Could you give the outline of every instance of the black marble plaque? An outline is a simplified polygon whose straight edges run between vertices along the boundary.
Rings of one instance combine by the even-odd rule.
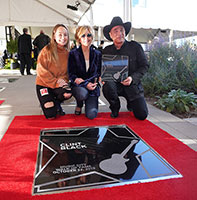
[[[128,56],[122,55],[108,55],[104,54],[103,56],[102,54],[102,62],[101,75],[102,81],[110,81],[121,82],[127,78],[128,76]]]
[[[149,146],[133,132],[130,128],[125,125],[117,125],[115,126],[85,127],[81,128],[59,129],[50,130],[46,129],[41,131],[35,177],[33,187],[33,194],[37,194],[54,193],[103,187],[108,187],[139,182],[139,183],[170,178],[181,177],[181,175]]]

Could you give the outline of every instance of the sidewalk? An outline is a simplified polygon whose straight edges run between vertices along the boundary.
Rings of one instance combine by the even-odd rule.
[[[42,114],[36,94],[35,88],[35,71],[30,71],[34,76],[21,76],[19,70],[6,70],[0,69],[0,100],[6,100],[0,107],[0,141],[5,133],[14,117],[14,116],[31,115],[38,115]],[[176,117],[169,113],[162,111],[151,105],[148,105],[149,113],[148,120],[178,139],[187,145],[194,150],[197,151],[197,130],[196,132],[197,124],[197,118],[185,119],[181,119]],[[110,112],[107,101],[102,95],[100,98],[99,112]],[[68,101],[63,105],[66,113],[73,113],[75,104],[74,99],[72,99]],[[125,99],[121,98],[122,104],[121,111],[127,111]]]

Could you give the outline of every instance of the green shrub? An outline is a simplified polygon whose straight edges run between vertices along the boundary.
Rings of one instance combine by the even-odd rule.
[[[192,92],[197,93],[197,49],[192,47],[189,43],[185,43],[182,47],[178,47],[174,44],[169,45],[169,44],[153,46],[149,53],[149,59],[150,67],[149,71],[145,75],[142,81],[144,88],[146,96],[152,96],[165,94],[173,89],[179,89],[179,88],[188,92]]]
[[[11,61],[11,59],[6,59],[6,63],[4,67],[4,69],[10,69]]]
[[[157,97],[159,98],[155,103],[155,105],[161,109],[171,113],[178,113],[180,114],[185,113],[197,108],[197,95],[196,95],[193,93],[192,92],[188,93],[187,92],[180,89],[176,90],[172,90],[167,94],[165,94],[161,97]]]
[[[35,61],[37,60],[33,61],[33,66],[32,66],[34,70],[36,69],[37,65],[37,61]]]
[[[12,54],[16,53],[18,48],[18,44],[17,39],[13,40],[12,38],[8,43],[7,41],[7,48],[8,52]]]

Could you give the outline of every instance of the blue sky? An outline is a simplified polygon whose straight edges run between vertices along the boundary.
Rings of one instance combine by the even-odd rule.
[[[133,0],[133,7],[135,7],[139,2],[139,0]]]
[[[148,0],[132,0],[132,7],[141,6],[146,7],[146,1]]]

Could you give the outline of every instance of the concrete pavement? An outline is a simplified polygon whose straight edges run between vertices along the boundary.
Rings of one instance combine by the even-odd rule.
[[[0,100],[6,100],[0,107],[0,140],[7,130],[11,122],[15,116],[30,115],[38,115],[42,114],[36,94],[35,87],[35,83],[36,73],[32,69],[31,73],[35,75],[29,75],[21,76],[19,70],[8,70],[0,69]],[[183,119],[178,118],[169,113],[162,111],[151,105],[148,105],[149,113],[148,120],[178,139],[187,145],[194,150],[197,151],[197,130],[196,132],[197,124],[197,118]],[[108,103],[102,95],[100,98],[99,112],[109,112]],[[65,107],[66,113],[73,113],[75,104],[73,98],[62,105]],[[125,99],[121,98],[122,104],[121,111],[127,111]]]

